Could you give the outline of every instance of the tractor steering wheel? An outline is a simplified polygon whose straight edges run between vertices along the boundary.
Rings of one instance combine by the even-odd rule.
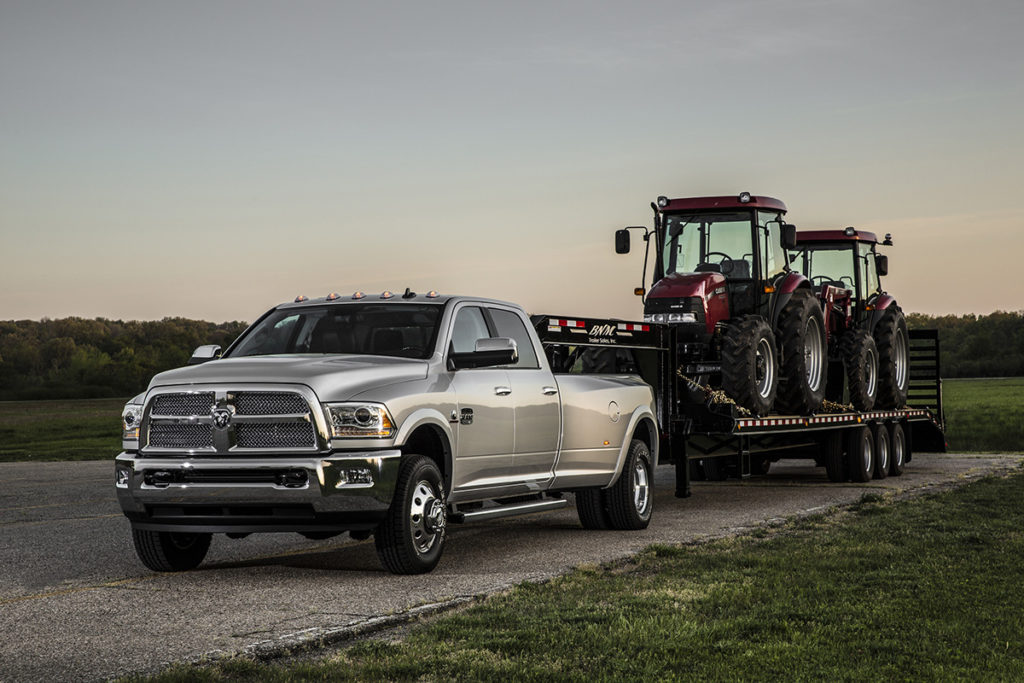
[[[709,257],[715,254],[723,258],[717,264],[722,267],[726,260],[730,262],[728,271],[723,267],[721,271],[723,275],[726,274],[731,273],[734,268],[731,257],[729,255],[722,252],[714,251],[710,251],[705,254],[705,259],[709,262]]]

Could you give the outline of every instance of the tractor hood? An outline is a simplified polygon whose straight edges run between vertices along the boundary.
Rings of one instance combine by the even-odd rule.
[[[153,378],[149,388],[173,385],[196,385],[205,384],[230,386],[249,383],[268,384],[302,384],[311,387],[321,401],[337,401],[349,399],[370,389],[427,377],[428,361],[375,355],[279,355],[275,356],[257,356],[222,359],[163,372]]]
[[[675,298],[698,297],[706,300],[711,293],[725,286],[725,278],[722,274],[714,272],[702,272],[698,273],[673,273],[661,279],[652,287],[648,295],[649,298]]]

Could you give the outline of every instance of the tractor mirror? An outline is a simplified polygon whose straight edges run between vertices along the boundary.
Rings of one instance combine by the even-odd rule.
[[[781,226],[781,239],[782,247],[787,250],[794,249],[797,244],[797,234],[795,225],[783,223]]]
[[[879,276],[886,276],[888,273],[888,260],[887,255],[881,254],[876,254],[876,268]]]
[[[620,229],[615,232],[615,252],[618,254],[625,254],[630,252],[630,235],[628,229]]]

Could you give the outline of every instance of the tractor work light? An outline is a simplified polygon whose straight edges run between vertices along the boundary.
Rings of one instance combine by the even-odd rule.
[[[886,233],[884,240],[882,243],[885,246],[891,246],[893,245],[891,233]]]
[[[741,192],[738,197],[738,201],[741,203],[749,203],[751,200],[751,194],[748,192]]]
[[[844,229],[844,235],[850,237],[854,236],[856,235],[856,231],[854,227],[853,226],[849,226]]]
[[[657,205],[661,208],[666,208],[669,203],[669,199],[665,196],[659,196],[657,199]]]

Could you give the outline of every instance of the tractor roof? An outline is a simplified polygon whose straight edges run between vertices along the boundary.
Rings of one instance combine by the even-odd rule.
[[[740,209],[766,209],[779,211],[784,213],[788,210],[782,201],[771,197],[761,196],[753,196],[743,192],[742,195],[718,196],[685,198],[669,199],[665,206],[659,205],[659,211],[666,212],[705,210]],[[747,202],[742,200],[748,198]]]
[[[864,242],[877,244],[880,243],[876,235],[872,232],[853,230],[852,234],[849,234],[849,229],[845,230],[838,229],[834,230],[821,230],[797,231],[797,238],[798,244],[805,244],[811,242]]]

